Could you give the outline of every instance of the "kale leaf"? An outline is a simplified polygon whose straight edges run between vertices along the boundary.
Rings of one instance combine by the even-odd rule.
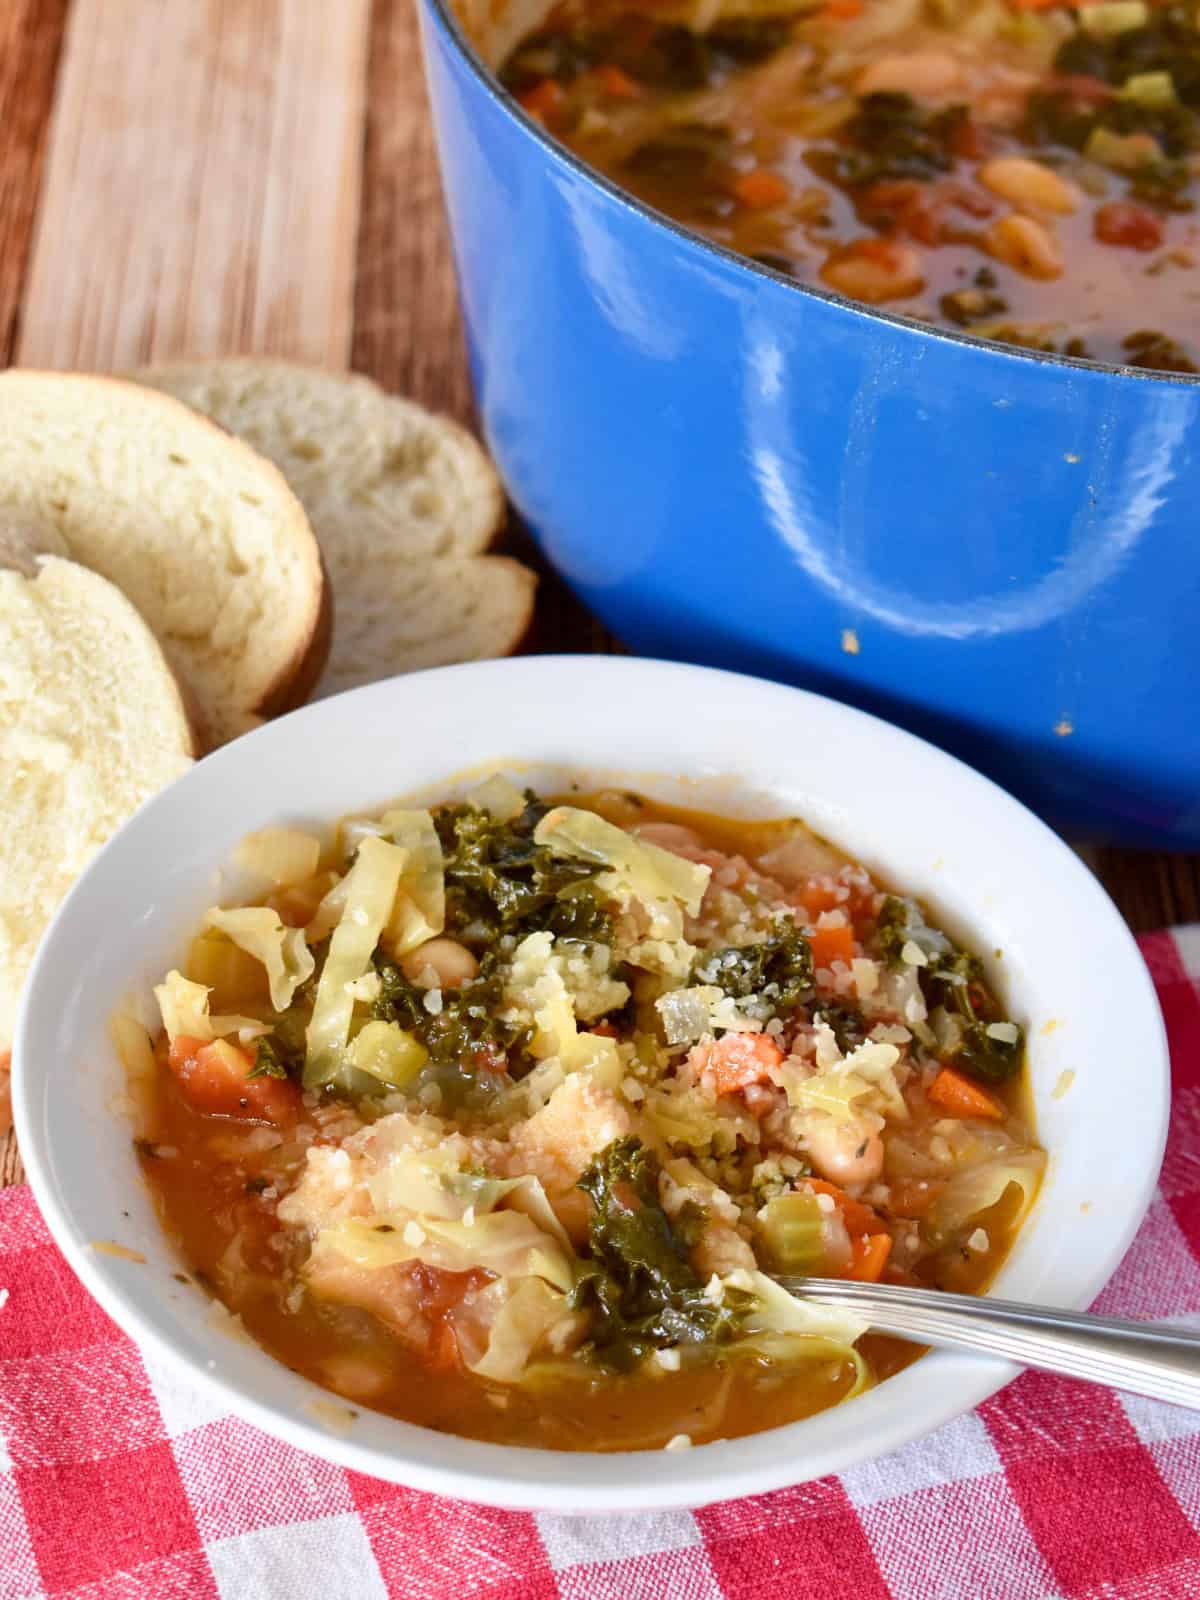
[[[252,1070],[246,1075],[247,1081],[262,1077],[286,1079],[290,1076],[299,1077],[303,1059],[296,1059],[293,1052],[287,1050],[283,1042],[272,1036],[263,1036],[256,1041],[256,1051]]]
[[[527,793],[527,806],[517,818],[501,823],[482,810],[468,805],[441,807],[433,813],[444,853],[448,932],[459,934],[473,923],[485,927],[490,937],[505,932],[521,935],[544,929],[564,936],[611,943],[611,921],[589,882],[601,868],[576,861],[562,861],[533,839],[534,830],[549,808]]]
[[[377,952],[373,963],[380,978],[380,992],[372,1006],[372,1017],[397,1024],[416,1035],[435,1065],[457,1064],[463,1071],[512,1071],[517,1062],[508,1058],[517,1055],[526,1030],[519,1024],[503,1021],[499,1015],[503,1007],[503,983],[498,973],[499,959],[493,952],[483,955],[478,976],[458,989],[442,991],[442,1009],[434,1015],[424,1006],[427,991],[412,983],[399,968]]]
[[[976,956],[956,945],[944,933],[927,925],[917,903],[892,895],[886,897],[877,922],[877,941],[881,955],[892,968],[901,964],[903,948],[911,941],[923,950],[928,964],[916,970],[928,1008],[942,1007],[959,1021],[960,1042],[953,1052],[954,1063],[976,1076],[993,1080],[1007,1079],[1019,1071],[1023,1056],[1023,1034],[1018,1027],[1015,1043],[995,1038],[987,1031],[992,1024],[1007,1021],[995,997],[985,981],[982,964]]]
[[[930,113],[904,93],[880,92],[861,97],[858,109],[842,130],[843,142],[834,149],[813,151],[808,159],[822,177],[852,189],[884,179],[928,180],[950,171],[954,167],[955,145],[970,118],[966,106],[952,105]]]
[[[658,1160],[634,1137],[615,1140],[595,1157],[577,1182],[594,1204],[588,1230],[591,1255],[573,1292],[572,1305],[591,1314],[591,1342],[596,1359],[618,1370],[629,1370],[654,1350],[679,1344],[724,1343],[736,1333],[743,1314],[735,1293],[716,1305],[706,1297],[704,1283],[690,1263],[687,1252],[703,1225],[703,1212],[692,1206],[673,1225],[658,1201]]]
[[[771,995],[775,1011],[782,1014],[811,998],[814,985],[812,952],[808,942],[796,925],[782,925],[763,942],[739,947],[729,947],[702,953],[694,964],[691,982],[718,986],[734,999],[742,999],[776,985],[779,993]]]

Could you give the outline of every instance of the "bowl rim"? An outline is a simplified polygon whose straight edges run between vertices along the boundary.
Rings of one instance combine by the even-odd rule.
[[[100,851],[70,891],[43,937],[24,989],[14,1035],[13,1096],[18,1138],[34,1195],[54,1240],[86,1288],[127,1335],[239,1416],[312,1455],[387,1481],[509,1509],[607,1513],[688,1508],[785,1487],[879,1457],[923,1437],[981,1403],[1019,1372],[1012,1363],[935,1351],[852,1403],[776,1429],[662,1456],[661,1452],[563,1452],[487,1443],[437,1432],[366,1410],[398,1442],[385,1448],[322,1425],[310,1409],[338,1399],[253,1346],[266,1368],[286,1375],[287,1404],[258,1396],[247,1382],[212,1369],[211,1352],[221,1336],[209,1325],[201,1338],[183,1328],[178,1344],[159,1326],[175,1319],[161,1290],[147,1291],[127,1263],[92,1249],[89,1229],[60,1194],[35,1097],[37,1083],[50,1069],[37,1061],[36,1033],[61,1006],[61,986],[55,979],[56,951],[107,861],[154,816],[184,804],[191,790],[224,780],[251,746],[300,739],[335,707],[417,691],[434,682],[464,687],[479,678],[553,680],[560,698],[569,674],[585,680],[597,674],[645,693],[649,676],[661,704],[675,703],[668,688],[695,696],[698,685],[727,683],[732,691],[785,701],[795,711],[816,707],[871,737],[909,748],[931,771],[931,790],[944,778],[969,785],[1011,814],[1027,838],[1053,850],[1108,927],[1105,931],[1128,959],[1129,1001],[1149,1029],[1142,1052],[1156,1116],[1143,1171],[1121,1193],[1121,1210],[1079,1293],[1054,1302],[1080,1308],[1092,1300],[1123,1257],[1153,1197],[1165,1143],[1169,1105],[1169,1068],[1165,1029],[1150,975],[1129,929],[1106,892],[1066,843],[1010,794],[966,764],[895,725],[811,691],[718,669],[626,656],[563,655],[476,662],[404,675],[308,705],[212,753],[145,803]],[[820,1465],[814,1470],[755,1457],[746,1442],[785,1434],[807,1429]],[[896,1401],[892,1418],[875,1416],[872,1397],[884,1393]],[[829,1440],[815,1438],[830,1417],[839,1419]],[[652,1461],[655,1483],[648,1489],[646,1471]]]
[[[737,252],[680,223],[623,188],[558,141],[504,87],[467,38],[449,0],[425,0],[417,12],[430,14],[442,35],[487,94],[527,136],[531,137],[553,161],[601,190],[609,198],[682,243],[794,293],[884,324],[910,336],[931,338],[976,351],[995,359],[1062,367],[1075,372],[1157,384],[1177,385],[1186,389],[1200,387],[1200,374],[1174,373],[1010,345],[942,325],[927,325],[887,309],[855,300],[819,285],[804,283]]]

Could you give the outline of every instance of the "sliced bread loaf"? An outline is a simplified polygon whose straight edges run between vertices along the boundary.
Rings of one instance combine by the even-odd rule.
[[[158,638],[169,662],[195,696],[208,740],[217,744],[307,697],[325,661],[330,622],[318,547],[300,504],[274,466],[181,404],[135,385],[104,378],[13,370],[0,375],[0,522],[35,528],[40,548],[66,555],[114,582],[131,600]]]
[[[536,579],[526,567],[508,558],[481,555],[502,525],[505,498],[495,471],[475,439],[461,427],[409,401],[388,394],[368,379],[288,363],[240,358],[154,367],[135,374],[137,381],[170,393],[235,433],[279,467],[304,506],[321,545],[333,587],[337,624],[331,655],[317,692],[321,695],[419,668],[502,655],[515,649],[530,623]]]
[[[61,899],[93,854],[142,802],[186,768],[195,752],[193,734],[178,686],[159,645],[133,605],[112,583],[73,562],[48,555],[37,560],[32,578],[14,569],[0,570],[0,794],[5,826],[0,831],[0,1053],[10,1046],[19,993],[38,941]]]

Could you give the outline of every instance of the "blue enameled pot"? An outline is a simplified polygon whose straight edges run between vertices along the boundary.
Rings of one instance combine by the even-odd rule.
[[[516,506],[579,595],[637,652],[740,668],[816,688],[881,713],[966,756],[1063,826],[1097,837],[1200,849],[1200,382],[1014,351],[918,325],[787,281],[674,226],[584,166],[527,117],[481,64],[441,0],[420,0],[423,44],[479,409],[485,434]]]

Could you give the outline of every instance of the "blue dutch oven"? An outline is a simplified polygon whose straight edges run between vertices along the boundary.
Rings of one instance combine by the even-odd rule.
[[[496,84],[440,0],[421,0],[423,42],[476,394],[486,438],[517,507],[556,566],[607,625],[638,652],[749,670],[817,689],[880,713],[955,750],[1077,834],[1200,849],[1200,382],[1021,352],[925,327],[792,283],[689,233],[629,197],[562,149]]]

